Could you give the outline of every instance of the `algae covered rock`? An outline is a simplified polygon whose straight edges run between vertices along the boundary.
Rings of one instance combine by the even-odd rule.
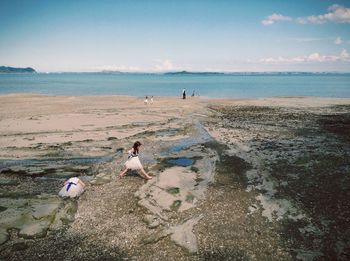
[[[19,184],[20,183],[16,180],[14,180],[8,179],[0,178],[0,186],[15,186]]]
[[[159,217],[158,217],[154,215],[148,215],[150,214],[143,216],[143,221],[149,226],[147,227],[152,229],[157,227],[162,224],[162,222]]]
[[[0,198],[0,204],[7,208],[0,213],[0,243],[5,243],[9,238],[7,231],[10,229],[15,229],[19,231],[18,236],[24,238],[38,238],[46,236],[46,234],[57,212],[64,202],[59,197],[45,194],[32,198],[21,198],[17,199],[11,198]]]
[[[111,180],[111,175],[109,174],[103,173],[101,173],[97,175],[96,176],[90,183],[90,184],[95,185],[102,185],[110,182]]]
[[[51,222],[47,220],[42,220],[44,221],[30,223],[28,224],[24,224],[18,235],[21,237],[28,239],[34,238],[38,238],[45,237],[46,235]]]
[[[77,202],[73,200],[67,200],[65,203],[64,207],[58,210],[57,214],[56,214],[54,219],[50,227],[52,230],[58,229],[63,225],[67,224],[74,221],[75,217],[75,214],[77,210]]]
[[[9,235],[6,230],[7,229],[0,229],[0,245],[1,245],[8,241],[9,237]]]
[[[60,201],[55,201],[57,202],[43,203],[39,204],[35,204],[32,206],[33,208],[32,216],[36,219],[40,219],[44,217],[50,217],[54,216],[61,203]]]

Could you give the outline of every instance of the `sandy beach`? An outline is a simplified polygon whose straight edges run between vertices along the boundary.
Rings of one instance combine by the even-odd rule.
[[[49,96],[29,94],[0,95],[0,258],[6,260],[74,260],[296,260],[346,260],[350,258],[350,185],[349,181],[350,167],[350,99],[301,97],[267,98],[244,100],[212,100],[193,97],[183,100],[178,97],[155,97],[153,104],[144,105],[142,98],[123,96]],[[140,158],[146,170],[154,177],[147,181],[132,171],[123,179],[116,178],[127,157],[126,152],[137,139],[143,144]],[[66,179],[77,175],[88,184],[86,191],[78,200],[60,199],[57,194]]]

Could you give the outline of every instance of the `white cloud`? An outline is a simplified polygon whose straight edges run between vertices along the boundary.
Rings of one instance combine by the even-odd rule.
[[[167,59],[168,60],[156,60],[157,63],[159,63],[155,65],[154,68],[155,71],[169,71],[174,70],[174,67],[171,61]]]
[[[292,38],[290,39],[298,42],[311,42],[324,40],[324,38]]]
[[[315,63],[332,62],[341,61],[350,62],[350,56],[347,50],[343,49],[339,55],[320,55],[322,54],[316,52],[309,55],[293,57],[284,57],[280,56],[276,58],[266,58],[260,59],[260,63],[269,64],[286,64],[307,63]]]
[[[314,24],[335,23],[350,23],[350,8],[345,7],[340,5],[335,4],[326,9],[330,12],[324,14],[318,15],[309,15],[311,16],[293,18],[279,14],[274,14],[270,16],[266,17],[268,18],[264,20],[261,22],[265,25],[271,25],[276,21],[293,21],[300,24]],[[282,18],[283,19],[278,19],[278,17]],[[275,19],[272,17],[276,17]]]
[[[331,6],[328,9],[329,12],[325,14],[316,16],[312,16],[306,17],[306,21],[310,23],[320,24],[329,22],[340,23],[350,23],[350,8],[348,8],[338,5],[335,4]]]
[[[343,42],[341,38],[342,37],[337,37],[334,42],[335,44],[339,45],[343,43]]]
[[[271,16],[266,17],[266,19],[262,21],[262,24],[266,26],[268,25],[272,25],[275,21],[290,21],[293,19],[291,18],[290,17],[279,14],[273,13],[275,14],[269,15]]]
[[[101,66],[97,68],[97,70],[102,71],[112,71],[129,72],[138,72],[142,70],[138,67],[136,66],[132,66],[120,65],[122,66],[114,65],[104,65],[106,66]]]

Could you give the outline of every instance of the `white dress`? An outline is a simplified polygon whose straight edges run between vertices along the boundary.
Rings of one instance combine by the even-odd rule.
[[[137,170],[142,168],[142,165],[139,159],[138,154],[139,153],[135,154],[131,151],[129,151],[129,154],[128,159],[125,163],[125,166],[129,169],[133,170]]]
[[[72,197],[70,198],[78,197],[84,192],[84,188],[82,184],[78,182],[80,181],[79,178],[75,177],[74,177],[67,180],[63,188],[60,190],[59,195],[59,196],[64,197]]]

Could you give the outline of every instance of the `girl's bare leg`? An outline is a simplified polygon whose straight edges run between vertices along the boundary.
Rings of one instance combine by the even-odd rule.
[[[152,179],[152,177],[147,174],[143,167],[141,167],[140,170],[142,174],[142,176],[143,176],[147,179]]]
[[[126,173],[128,169],[129,168],[125,167],[124,170],[121,171],[119,175],[119,178],[122,178]]]

